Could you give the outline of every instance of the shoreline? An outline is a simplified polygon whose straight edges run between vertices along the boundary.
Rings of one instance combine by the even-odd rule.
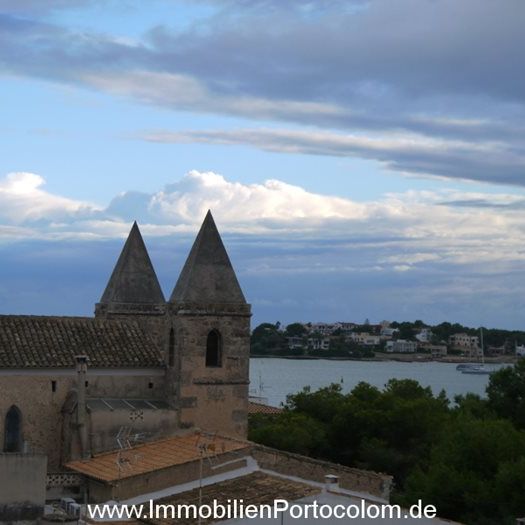
[[[315,360],[341,361],[378,362],[424,363],[429,362],[455,364],[478,362],[475,360],[457,356],[451,356],[444,358],[436,359],[431,357],[426,354],[397,354],[385,356],[376,356],[372,358],[341,357],[337,356],[298,356],[288,355],[290,356],[280,355],[256,354],[249,357],[252,358],[268,358],[277,359],[300,360],[312,361]],[[516,363],[518,358],[514,356],[505,356],[501,357],[485,357],[485,364],[503,364],[512,365]]]

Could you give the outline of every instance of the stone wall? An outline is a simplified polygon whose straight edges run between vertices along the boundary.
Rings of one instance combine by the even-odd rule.
[[[8,453],[10,454],[0,454],[0,522],[23,521],[35,521],[43,514],[46,492],[46,477],[47,463],[45,455]]]
[[[66,371],[49,372],[45,375],[34,375],[29,373],[0,375],[0,451],[3,450],[5,417],[10,407],[14,405],[20,410],[22,417],[22,438],[28,451],[43,453],[48,456],[48,467],[51,472],[59,470],[61,464],[66,458],[64,449],[60,446],[64,432],[64,420],[62,414],[62,409],[68,393],[71,389],[76,388],[76,379],[74,370],[70,374]],[[133,371],[129,371],[129,375],[97,375],[96,370],[90,370],[87,376],[88,385],[87,390],[87,397],[117,397],[162,399],[164,395],[164,377],[156,375],[133,375]]]
[[[176,335],[175,344],[178,370],[174,396],[178,401],[180,408],[180,420],[183,427],[195,427],[212,432],[216,431],[224,435],[245,438],[247,434],[248,397],[249,375],[250,307],[246,305],[170,305],[172,320]],[[222,342],[222,358],[220,367],[205,367],[207,337],[211,330],[216,330],[220,333]]]
[[[262,469],[272,470],[278,473],[323,483],[327,474],[338,475],[340,487],[348,490],[371,494],[389,500],[392,477],[387,475],[348,467],[270,448],[260,445],[254,445],[252,449],[252,455]]]
[[[112,411],[100,410],[92,411],[89,417],[90,441],[92,454],[98,454],[105,451],[115,450],[118,446],[116,438],[120,428],[127,427],[131,429],[131,438],[138,433],[140,441],[152,441],[173,435],[176,431],[178,426],[177,412],[170,409],[147,409],[134,412],[129,409],[116,409]]]
[[[73,384],[73,377],[40,377],[19,375],[21,376],[0,376],[0,437],[2,441],[0,445],[2,451],[4,446],[5,418],[10,407],[14,405],[21,411],[21,426],[22,440],[27,451],[47,454],[50,468],[58,468],[61,458],[61,449],[62,423],[61,410],[66,397]],[[52,392],[52,381],[56,381],[56,391]]]

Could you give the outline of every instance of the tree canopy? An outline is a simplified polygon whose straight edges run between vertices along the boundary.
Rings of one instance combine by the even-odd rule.
[[[270,417],[259,415],[250,420],[250,439],[270,446],[361,468],[394,474],[395,486],[392,501],[404,505],[411,505],[419,499],[436,506],[440,516],[465,523],[478,525],[513,524],[516,518],[525,515],[525,386],[525,358],[515,366],[502,369],[490,377],[486,398],[471,394],[456,397],[455,403],[450,403],[444,392],[436,394],[413,380],[390,380],[382,390],[361,382],[348,393],[343,393],[341,385],[336,383],[313,392],[308,388],[288,397],[282,414]]]

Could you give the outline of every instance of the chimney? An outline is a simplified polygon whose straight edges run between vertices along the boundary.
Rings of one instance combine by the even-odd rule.
[[[328,492],[339,492],[339,477],[336,475],[332,474],[329,474],[325,475],[325,490]]]
[[[85,355],[75,355],[77,376],[77,425],[79,433],[80,446],[81,450],[81,457],[86,458],[90,457],[87,435],[87,427],[86,394],[86,381],[88,357]]]

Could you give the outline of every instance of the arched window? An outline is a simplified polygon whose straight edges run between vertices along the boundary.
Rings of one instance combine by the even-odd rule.
[[[169,367],[173,367],[175,362],[175,336],[173,328],[170,331],[169,335],[168,352],[168,361]]]
[[[7,413],[5,420],[4,452],[22,452],[22,431],[21,433],[22,421],[21,412],[14,404]]]
[[[206,354],[206,367],[218,367],[222,366],[221,359],[222,361],[222,339],[220,334],[217,330],[213,330],[209,332],[207,337]]]

